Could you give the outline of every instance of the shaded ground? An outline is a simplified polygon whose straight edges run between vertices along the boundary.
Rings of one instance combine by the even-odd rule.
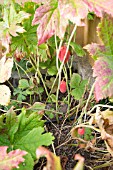
[[[79,153],[79,154],[85,158],[85,166],[84,170],[92,170],[96,169],[101,170],[113,170],[113,163],[112,165],[113,160],[108,153],[104,153],[104,152],[106,149],[104,144],[103,141],[99,140],[97,143],[98,146],[95,147],[98,148],[98,149],[93,151],[94,150],[84,148],[84,149],[78,147],[76,140],[71,139],[70,136],[70,131],[72,127],[73,122],[71,121],[66,121],[62,128],[62,130],[61,132],[62,120],[59,125],[57,123],[51,124],[52,123],[47,123],[46,128],[46,130],[52,133],[55,137],[55,139],[53,147],[49,147],[49,151],[50,149],[53,153],[55,149],[56,156],[60,156],[62,167],[63,170],[73,170],[74,166],[76,165],[76,161],[74,159],[75,154]],[[44,165],[46,164],[46,160],[41,158],[38,164],[36,166],[35,164],[34,170],[42,170]],[[104,148],[104,151],[101,150],[101,148]],[[106,163],[107,165],[105,166],[104,164]],[[100,147],[100,151],[99,152],[99,147]],[[110,164],[109,161],[111,161]],[[102,166],[103,163],[103,168]]]

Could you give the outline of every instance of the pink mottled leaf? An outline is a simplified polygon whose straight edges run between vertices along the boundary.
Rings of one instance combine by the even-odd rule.
[[[87,16],[88,10],[87,6],[84,4],[82,0],[77,0],[76,2],[73,0],[67,0],[69,1],[63,0],[59,0],[57,3],[55,0],[48,3],[46,3],[38,8],[35,13],[34,18],[32,24],[34,25],[39,24],[38,29],[37,27],[38,43],[39,45],[43,43],[55,34],[60,38],[62,39],[64,36],[69,20],[79,26],[84,26],[84,22],[83,24],[82,20],[83,19]]]
[[[96,77],[95,86],[95,95],[96,101],[98,101],[104,98],[111,97],[109,98],[113,97],[113,21],[111,16],[105,13],[104,13],[103,17],[101,20],[101,21],[98,26],[97,32],[102,41],[104,45],[94,44],[96,43],[88,44],[88,45],[84,47],[93,57],[93,58],[97,59],[94,64],[93,71],[93,76]]]
[[[1,146],[0,149],[0,170],[12,170],[14,168],[19,168],[19,165],[22,161],[23,163],[25,159],[22,157],[27,154],[27,152],[20,150],[19,149],[11,151],[8,153],[7,152],[7,148],[9,147],[5,146]]]
[[[89,44],[85,46],[84,45],[84,49],[86,49],[89,53],[89,54],[93,56],[94,55],[98,55],[105,51],[105,47],[106,46],[95,43],[91,43],[93,44]]]
[[[106,57],[108,58],[100,57],[95,63],[93,69],[93,76],[96,77],[95,86],[95,95],[96,101],[98,101],[104,98],[111,97],[113,97],[113,60],[110,59],[113,57]]]
[[[112,14],[110,15],[113,16],[113,0],[83,0],[84,3],[88,5],[89,11],[94,11],[95,13],[98,17],[102,17],[104,11],[105,12],[108,14]]]

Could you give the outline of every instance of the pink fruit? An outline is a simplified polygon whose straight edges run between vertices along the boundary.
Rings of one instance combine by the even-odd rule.
[[[65,93],[67,89],[66,84],[66,83],[63,79],[60,83],[60,91],[61,93]]]
[[[64,58],[67,48],[66,46],[62,46],[59,53],[59,60],[62,62]],[[69,59],[70,55],[70,51],[68,51],[64,62],[65,64]]]
[[[82,136],[82,134],[83,136],[85,132],[85,128],[81,127],[82,128],[78,128],[78,134]]]

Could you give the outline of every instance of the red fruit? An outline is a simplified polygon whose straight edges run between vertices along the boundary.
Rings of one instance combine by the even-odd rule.
[[[16,59],[19,63],[21,60],[21,59],[16,57]]]
[[[64,58],[66,51],[67,47],[66,46],[62,46],[59,53],[59,60],[62,62]],[[68,51],[64,62],[65,64],[69,59],[70,55],[70,51]]]
[[[82,128],[78,128],[78,134],[82,136],[82,134],[83,136],[85,132],[85,128],[81,127]]]
[[[60,83],[60,91],[61,93],[65,93],[67,89],[66,84],[66,83],[63,79]]]

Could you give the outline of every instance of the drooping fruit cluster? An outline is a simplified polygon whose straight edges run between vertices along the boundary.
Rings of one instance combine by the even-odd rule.
[[[64,57],[66,53],[67,47],[66,46],[62,46],[59,53],[59,59],[62,63],[64,58]],[[68,51],[65,59],[64,62],[65,64],[69,59],[70,55],[70,51]]]
[[[63,79],[60,83],[60,91],[61,93],[65,93],[67,89],[66,84],[66,83]]]
[[[81,127],[79,128],[78,129],[78,134],[82,136],[83,135],[85,134],[85,128]]]

